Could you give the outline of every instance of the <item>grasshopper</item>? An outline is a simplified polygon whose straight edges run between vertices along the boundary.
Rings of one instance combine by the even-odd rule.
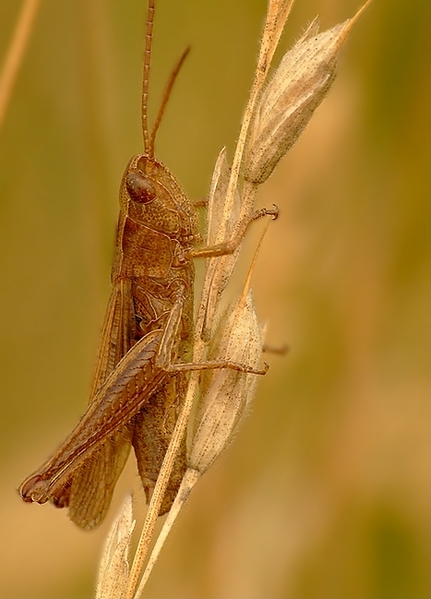
[[[155,138],[173,84],[188,52],[184,52],[172,73],[150,135],[147,120],[147,106],[155,0],[149,0],[144,53],[142,103],[142,123],[144,153],[136,155],[129,161],[120,186],[120,209],[116,240],[116,253],[111,275],[112,289],[105,316],[98,359],[88,407],[84,415],[53,456],[21,484],[19,491],[23,501],[42,503],[50,501],[58,508],[67,507],[69,516],[77,525],[91,530],[101,523],[109,508],[115,485],[133,446],[142,483],[149,503],[188,383],[188,371],[197,369],[228,368],[259,374],[266,372],[231,362],[190,363],[193,339],[193,316],[194,258],[220,256],[232,253],[239,245],[250,222],[267,214],[277,217],[277,210],[260,209],[240,223],[230,241],[207,247],[198,247],[200,239],[196,209],[168,168],[154,157]],[[159,514],[169,511],[186,468],[186,442],[184,438]]]

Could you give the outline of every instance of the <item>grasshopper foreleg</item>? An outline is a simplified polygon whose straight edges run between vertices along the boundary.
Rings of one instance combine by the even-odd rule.
[[[256,220],[268,215],[273,217],[274,221],[278,216],[279,210],[275,203],[272,209],[263,208],[255,211],[248,217],[241,221],[232,239],[228,241],[213,245],[199,248],[195,248],[189,251],[188,255],[192,258],[207,258],[228,255],[234,253],[241,243],[250,224]]]

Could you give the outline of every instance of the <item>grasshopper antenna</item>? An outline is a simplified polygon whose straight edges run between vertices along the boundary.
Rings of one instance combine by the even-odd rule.
[[[148,6],[145,41],[143,75],[142,100],[142,128],[145,153],[150,159],[154,157],[154,148],[156,135],[162,119],[173,86],[179,72],[190,50],[190,46],[185,49],[170,76],[150,135],[148,128],[148,96],[151,58],[154,17],[155,0],[149,0]]]
[[[190,50],[190,46],[188,46],[183,52],[180,58],[172,72],[169,79],[155,120],[151,134],[149,145],[149,152],[153,157],[155,140],[156,134],[158,129],[173,86],[179,72]]]
[[[148,5],[146,28],[145,43],[143,67],[142,107],[142,113],[141,113],[144,148],[145,153],[149,153],[149,138],[147,114],[148,108],[148,95],[152,42],[152,35],[154,19],[154,0],[149,0]]]

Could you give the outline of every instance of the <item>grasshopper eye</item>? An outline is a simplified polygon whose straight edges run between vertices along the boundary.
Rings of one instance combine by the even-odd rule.
[[[134,172],[129,172],[126,177],[126,187],[131,199],[137,203],[146,204],[154,200],[157,194],[153,184],[150,181],[139,174]]]

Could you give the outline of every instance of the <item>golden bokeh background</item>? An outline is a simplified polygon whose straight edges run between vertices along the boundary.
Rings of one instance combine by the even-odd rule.
[[[342,53],[336,84],[301,138],[259,194],[260,205],[279,204],[281,218],[270,227],[253,281],[257,306],[271,346],[290,345],[288,356],[267,355],[271,370],[260,382],[253,408],[233,446],[204,477],[177,524],[149,583],[146,598],[241,598],[419,599],[430,596],[429,241],[429,5],[428,1],[376,0],[354,29]],[[19,482],[51,454],[85,409],[108,290],[119,182],[130,155],[141,151],[140,98],[144,0],[43,0],[0,137],[0,185],[1,359],[0,596],[11,598],[87,598],[92,596],[97,565],[109,521],[94,533],[81,532],[63,514],[49,506],[25,505],[15,492]],[[210,1],[157,0],[151,102],[153,114],[169,72],[184,47],[191,42],[193,50],[175,87],[158,139],[156,153],[171,168],[193,199],[205,197],[217,152],[226,144],[231,155],[251,80],[266,0]],[[285,51],[317,13],[325,29],[352,16],[358,7],[356,0],[298,0],[281,43]],[[0,4],[0,57],[5,55],[21,3],[3,0]],[[139,484],[132,463],[115,494],[116,509],[128,489]],[[259,225],[245,244],[244,260],[236,281],[239,289]]]

